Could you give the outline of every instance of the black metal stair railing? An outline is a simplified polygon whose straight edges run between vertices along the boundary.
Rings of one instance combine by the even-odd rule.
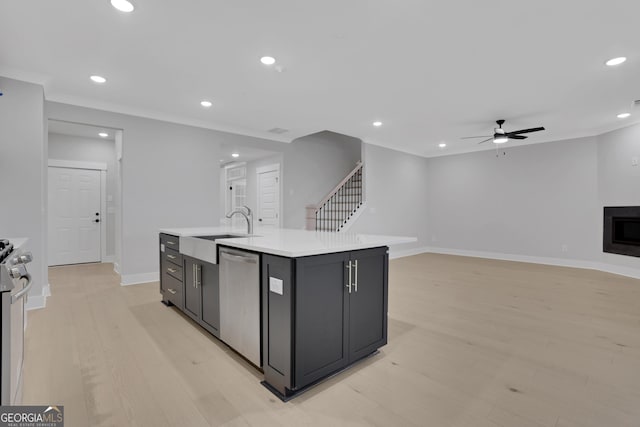
[[[317,206],[315,213],[315,229],[323,231],[340,231],[363,203],[362,178],[363,167],[360,162],[357,167]]]

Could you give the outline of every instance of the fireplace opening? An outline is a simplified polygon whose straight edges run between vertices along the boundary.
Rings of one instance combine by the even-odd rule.
[[[640,218],[627,218],[613,217],[613,242],[623,244],[640,244]]]
[[[604,207],[603,250],[605,252],[640,257],[640,206],[633,206],[629,207]]]

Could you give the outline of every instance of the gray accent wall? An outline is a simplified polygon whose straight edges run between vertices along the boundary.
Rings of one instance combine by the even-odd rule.
[[[29,240],[27,249],[33,252],[34,260],[28,268],[33,278],[33,285],[27,307],[44,306],[43,292],[48,283],[46,255],[46,234],[42,228],[46,218],[45,206],[46,196],[46,183],[45,166],[47,157],[45,139],[46,126],[44,120],[44,95],[42,86],[0,77],[0,92],[4,93],[0,98],[0,181],[2,185],[2,198],[0,212],[0,238],[27,237]]]
[[[107,212],[103,212],[103,220],[106,219],[106,256],[115,256],[115,224],[116,216],[115,212],[116,202],[118,196],[117,189],[117,181],[116,158],[115,142],[107,140],[101,139],[49,133],[48,138],[48,159],[79,161],[94,162],[99,162],[107,164],[106,179],[106,188],[107,196],[111,196],[111,201],[106,200]]]
[[[593,137],[507,148],[497,151],[487,151],[428,159],[428,189],[426,193],[429,201],[428,218],[429,247],[436,251],[483,254],[490,256],[512,255],[562,264],[584,266],[640,277],[640,258],[604,253],[602,249],[603,206],[640,206],[640,166],[633,166],[633,158],[640,158],[640,125],[635,125]]]
[[[365,201],[364,210],[348,231],[357,233],[413,236],[418,238],[417,242],[409,244],[399,245],[391,248],[391,254],[395,255],[428,245],[428,232],[427,213],[429,209],[428,198],[428,159],[421,157],[369,144],[363,144],[363,154],[365,190]]]
[[[542,257],[596,260],[599,241],[597,222],[599,217],[597,190],[597,142],[594,137],[559,142],[500,148],[497,154],[494,150],[428,159],[429,208],[428,220],[431,247]]]

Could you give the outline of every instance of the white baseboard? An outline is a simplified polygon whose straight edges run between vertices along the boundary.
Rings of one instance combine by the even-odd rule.
[[[121,286],[126,286],[139,284],[159,281],[159,272],[152,272],[150,273],[146,273],[127,275],[121,275]]]
[[[605,263],[597,263],[600,265],[597,269],[601,271],[633,278],[640,279],[640,270],[634,268],[616,265]]]
[[[113,255],[109,256],[102,257],[101,263],[114,263],[115,261],[115,256]]]
[[[640,270],[633,268],[595,261],[532,256],[491,252],[456,249],[436,247],[422,247],[396,252],[391,252],[390,257],[391,259],[415,255],[422,253],[435,253],[451,255],[492,259],[540,264],[566,267],[596,270],[638,279],[640,279]]]
[[[30,310],[40,309],[46,307],[46,298],[51,295],[50,288],[50,284],[48,283],[43,287],[41,295],[29,295],[28,299],[25,305],[25,310],[29,311]]]
[[[389,258],[392,259],[400,258],[409,256],[418,255],[418,254],[430,252],[430,247],[424,247],[412,248],[404,250],[396,250],[392,247],[390,247],[390,251]]]

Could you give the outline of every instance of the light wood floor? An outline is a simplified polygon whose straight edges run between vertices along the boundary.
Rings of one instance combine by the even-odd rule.
[[[593,271],[431,254],[392,260],[390,271],[389,344],[377,355],[286,404],[279,401],[259,384],[260,373],[175,310],[161,305],[157,283],[121,288],[110,264],[50,268],[51,295],[45,309],[28,312],[25,370],[25,404],[64,404],[67,426],[204,426],[335,425],[513,427],[640,426],[640,281]]]

